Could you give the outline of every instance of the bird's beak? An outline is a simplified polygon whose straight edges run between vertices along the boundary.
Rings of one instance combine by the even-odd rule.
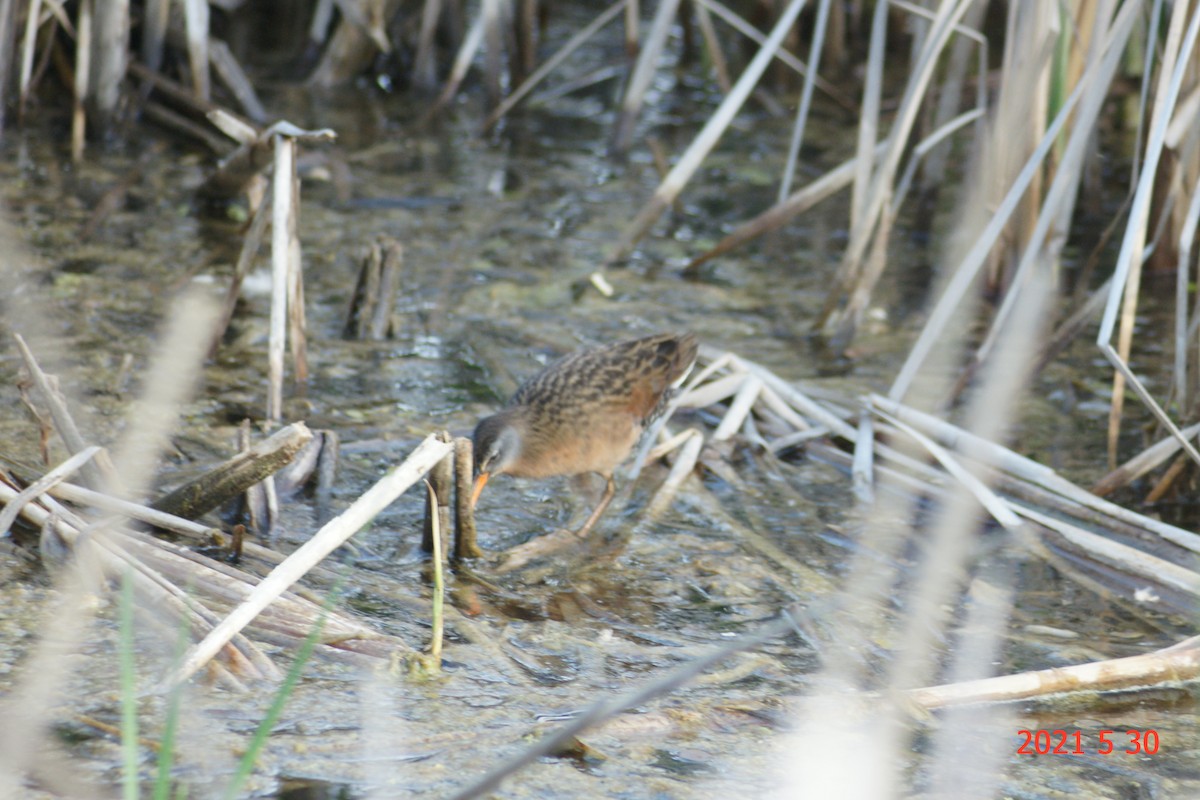
[[[471,499],[471,507],[474,508],[480,495],[490,476],[490,474],[486,472],[482,472],[476,477]]]

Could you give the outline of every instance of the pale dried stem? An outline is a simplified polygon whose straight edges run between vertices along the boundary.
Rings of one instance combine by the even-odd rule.
[[[209,52],[208,54],[210,12],[207,0],[183,0],[188,58],[192,77],[194,95],[202,100],[209,101],[211,94],[209,72]]]
[[[743,72],[733,88],[681,156],[672,170],[660,184],[652,197],[626,227],[607,262],[611,263],[627,257],[636,243],[672,203],[719,140],[758,82],[774,55],[780,48],[804,4],[804,0],[792,0],[781,15],[769,37]],[[664,0],[663,7],[671,1]]]
[[[611,149],[611,153],[623,156],[629,149],[632,139],[633,131],[648,89],[658,68],[658,64],[677,12],[680,0],[660,0],[651,28],[642,45],[625,91],[623,101],[615,123]]]
[[[627,7],[627,0],[618,0],[586,26],[577,32],[558,50],[527,78],[489,114],[482,127],[483,132],[487,132],[519,103],[542,81],[555,69],[617,15],[623,7]]]
[[[1142,655],[995,677],[973,681],[908,690],[905,696],[925,708],[934,709],[956,704],[992,702],[1011,702],[1079,691],[1111,691],[1140,688],[1150,685],[1186,682],[1200,676],[1200,649],[1197,639],[1192,638],[1165,649]]]
[[[187,679],[217,654],[228,640],[247,625],[291,585],[352,536],[452,450],[452,445],[437,441],[432,435],[426,439],[402,464],[378,482],[344,512],[321,528],[315,535],[268,574],[254,589],[243,603],[226,617],[205,639],[191,649],[181,665],[165,682],[169,687]]]

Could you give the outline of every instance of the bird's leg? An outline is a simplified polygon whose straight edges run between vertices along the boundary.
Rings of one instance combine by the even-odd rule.
[[[585,522],[575,533],[577,537],[584,538],[602,515],[613,498],[615,491],[615,484],[612,474],[604,476],[606,479],[606,486],[603,494],[598,503]]]

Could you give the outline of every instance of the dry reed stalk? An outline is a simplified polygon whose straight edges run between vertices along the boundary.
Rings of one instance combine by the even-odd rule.
[[[209,101],[211,94],[209,71],[209,55],[210,13],[208,0],[183,0],[187,50],[194,94],[201,100]]]
[[[1159,585],[1184,593],[1192,606],[1200,600],[1200,574],[1190,569],[1129,546],[1106,538],[1021,503],[1011,505],[1021,516],[1061,535],[1096,562],[1113,566],[1123,574],[1143,583],[1124,600],[1139,600],[1135,593],[1141,592],[1147,595],[1143,602],[1149,601],[1148,586]]]
[[[1003,325],[1018,303],[1026,300],[1025,284],[1034,268],[1056,273],[1065,238],[1057,233],[1068,229],[1082,181],[1085,159],[1094,139],[1100,111],[1107,98],[1107,91],[1119,62],[1128,34],[1123,32],[1106,48],[1095,48],[1088,66],[1099,63],[1101,71],[1097,81],[1092,81],[1075,114],[1071,134],[1061,151],[1050,188],[1040,203],[1041,210],[1031,227],[1025,227],[1026,239],[1023,252],[1012,277],[1008,291],[992,322],[988,335],[977,351],[975,358],[980,363],[986,361]],[[1097,41],[1106,41],[1109,31],[1097,31],[1093,38]]]
[[[162,65],[164,49],[169,18],[169,8],[171,0],[147,0],[144,5],[144,14],[140,52],[143,66],[151,73],[157,73]],[[149,90],[143,85],[143,96]]]
[[[93,0],[81,0],[78,11],[73,108],[71,131],[71,153],[73,162],[79,162],[82,158],[85,144],[86,130],[86,115],[85,104],[90,80],[93,18]]]
[[[394,50],[388,36],[388,26],[395,18],[402,4],[400,0],[334,0],[341,17],[333,34],[323,46],[321,60],[309,79],[313,84],[330,87],[345,83],[360,75],[380,53],[389,54]]]
[[[1173,490],[1176,484],[1187,472],[1190,462],[1185,456],[1177,456],[1159,477],[1149,492],[1144,496],[1142,503],[1148,506],[1153,506],[1160,502],[1165,496]]]
[[[242,450],[236,455],[176,489],[152,504],[154,510],[178,516],[194,519],[234,499],[250,488],[266,480],[289,463],[300,450],[312,440],[313,436],[303,422],[296,422],[280,429],[268,438]]]
[[[1188,613],[1200,598],[1200,576],[1188,568],[1089,531],[1067,521],[1063,517],[1085,518],[1089,516],[1082,506],[1060,501],[1056,497],[1004,476],[999,476],[998,484],[1005,494],[998,499],[1009,509],[1032,524],[1039,537],[1017,536],[1016,541],[1038,557],[1051,563],[1093,592],[1110,597],[1136,614],[1146,606],[1165,613]],[[914,497],[930,497],[944,502],[948,491],[939,472],[923,464],[896,458],[885,448],[878,448],[885,457],[874,467],[873,480]],[[1141,529],[1110,517],[1094,515],[1087,520],[1092,525],[1138,540]],[[819,443],[808,445],[812,455],[834,464],[849,465],[848,457],[841,451]],[[1091,570],[1107,571],[1105,582],[1092,580],[1081,564]],[[1069,544],[1072,560],[1066,561],[1054,553]],[[899,433],[886,425],[883,433]]]
[[[808,210],[839,191],[852,184],[857,167],[857,159],[851,159],[836,167],[792,194],[784,201],[775,205],[753,218],[741,224],[733,231],[718,242],[713,248],[691,260],[685,269],[691,270],[711,259],[717,257],[782,226],[791,219]],[[877,158],[883,153],[882,143],[874,149],[873,157]]]
[[[631,143],[635,125],[665,46],[671,28],[676,16],[680,0],[660,0],[651,27],[642,44],[627,85],[621,107],[616,120],[610,147],[610,155],[622,157],[627,153]],[[629,28],[627,23],[627,52],[629,52]]]
[[[53,529],[54,535],[65,547],[62,561],[68,564],[87,563],[97,578],[115,579],[124,574],[134,575],[146,601],[143,607],[150,609],[164,609],[175,612],[191,626],[205,627],[207,610],[195,603],[193,598],[135,554],[138,544],[136,535],[124,533],[110,523],[90,523],[48,498],[42,498],[39,503],[25,506],[21,509],[22,517],[46,530]],[[266,674],[273,674],[273,669],[248,641],[239,640],[230,652],[234,661],[243,665],[268,665]],[[0,496],[6,503],[16,501],[16,491],[0,483]],[[217,670],[223,681],[239,687],[241,683],[222,667]],[[193,583],[196,573],[177,574],[179,584]],[[173,546],[150,539],[153,545],[166,549]],[[257,667],[251,667],[250,673],[263,678]],[[43,550],[43,557],[47,558],[48,550]]]
[[[292,138],[277,133],[273,138],[274,148],[274,168],[272,206],[272,301],[270,319],[268,353],[268,383],[266,416],[269,421],[276,423],[282,419],[284,356],[289,316],[288,309],[292,294],[290,287],[293,267],[293,257],[298,261],[299,245],[296,233],[296,211],[294,205],[298,180],[295,168],[295,144]]]
[[[482,131],[486,133],[519,103],[543,80],[566,59],[614,18],[623,7],[628,8],[628,0],[618,0],[575,34],[544,63],[535,70],[507,97],[494,108],[482,124]]]
[[[1104,497],[1119,489],[1124,487],[1151,471],[1176,454],[1181,448],[1177,438],[1169,436],[1144,450],[1107,474],[1091,487],[1090,491],[1097,496]],[[1182,429],[1181,433],[1188,441],[1200,434],[1200,423]]]
[[[11,54],[16,52],[17,31],[18,21],[16,12],[18,4],[13,0],[0,0],[0,53],[4,53],[4,57],[0,64],[0,131],[4,129],[5,115],[10,99],[9,90],[11,83],[11,71],[15,60]]]
[[[1200,674],[1200,647],[1196,637],[1152,653],[1110,660],[995,677],[974,681],[909,690],[905,693],[909,699],[927,709],[941,708],[952,704],[1017,701],[1044,698],[1058,694],[1082,691],[1098,692],[1140,688],[1151,685],[1176,685],[1196,679]]]
[[[413,63],[413,82],[422,91],[431,92],[436,86],[437,79],[436,70],[436,55],[434,38],[437,30],[438,20],[442,12],[442,0],[424,0],[423,4],[417,48]]]
[[[502,99],[501,81],[504,67],[505,18],[509,10],[509,3],[505,0],[481,0],[480,14],[483,22],[484,34],[483,56],[484,64],[482,79],[485,91],[487,108],[495,109]]]
[[[1177,5],[1174,9],[1163,54],[1145,157],[1130,210],[1128,222],[1115,268],[1111,290],[1097,338],[1097,345],[1115,370],[1108,433],[1110,468],[1115,467],[1117,436],[1119,432],[1126,382],[1158,421],[1179,440],[1184,451],[1195,463],[1200,463],[1200,451],[1180,433],[1179,429],[1136,376],[1128,363],[1133,331],[1133,315],[1136,309],[1151,203],[1153,199],[1159,164],[1163,154],[1167,129],[1176,106],[1200,28],[1200,8],[1193,10],[1189,20],[1186,6]],[[1119,315],[1120,325],[1115,348],[1112,342]]]
[[[644,519],[654,520],[669,508],[684,480],[694,473],[704,441],[704,436],[692,428],[681,434],[683,443],[677,448],[677,456],[667,476],[647,506]]]
[[[193,539],[198,544],[208,546],[224,544],[225,536],[219,529],[149,508],[143,505],[70,483],[61,483],[50,489],[49,494],[53,497],[71,503],[109,512]]]
[[[94,67],[90,80],[89,95],[91,115],[101,129],[107,131],[112,128],[120,94],[120,87],[125,77],[130,25],[130,15],[129,0],[105,0],[96,6],[94,20],[93,59]]]
[[[440,668],[444,628],[444,592],[443,571],[445,547],[443,536],[443,526],[439,524],[443,516],[439,511],[447,505],[438,497],[431,482],[426,481],[428,507],[439,510],[430,516],[432,528],[430,538],[432,544],[433,580],[433,593],[431,617],[431,636],[429,652],[433,662],[433,672]],[[453,451],[438,463],[443,463],[448,459],[453,459]]]
[[[698,26],[701,32],[717,84],[723,94],[728,94],[732,87],[727,60],[714,27],[708,7],[702,3],[696,3],[693,8]]]
[[[450,445],[440,442],[431,436],[426,439],[407,459],[356,500],[348,509],[325,525],[303,545],[284,560],[253,589],[242,604],[235,609],[203,640],[190,650],[180,667],[165,680],[165,687],[173,686],[187,679],[212,659],[232,636],[239,632],[291,585],[357,532],[382,510],[417,481],[452,449]]]
[[[718,17],[736,31],[760,46],[766,43],[767,37],[722,3],[715,0],[694,0],[696,7],[701,7]],[[856,104],[845,97],[837,87],[818,76],[814,78],[816,88],[847,111],[856,114],[859,110]],[[807,78],[807,69],[804,64],[785,48],[780,48],[776,54],[776,58],[787,67],[802,77]]]
[[[1189,346],[1189,329],[1200,319],[1200,315],[1189,325],[1189,298],[1193,244],[1200,219],[1200,180],[1192,188],[1192,192],[1177,243],[1179,255],[1176,273],[1174,347],[1173,391],[1178,407],[1188,414],[1196,407],[1193,382],[1195,375],[1189,376],[1188,364]]]
[[[485,29],[483,14],[476,16],[458,50],[449,75],[439,95],[420,121],[423,126],[434,116],[455,96],[472,63],[483,41]]]
[[[777,202],[782,203],[787,199],[791,191],[791,184],[795,173],[819,66],[821,53],[825,38],[830,4],[830,0],[819,0],[816,20],[810,46],[810,55],[806,70],[805,80],[788,149]]]
[[[12,526],[25,504],[56,486],[80,469],[102,449],[97,446],[91,446],[73,455],[19,492],[16,496],[6,501],[4,508],[0,515],[0,539],[8,537]]]
[[[30,0],[26,18],[21,51],[21,60],[18,83],[18,121],[23,120],[26,105],[31,87],[33,74],[33,66],[35,57],[37,33],[41,22],[41,0]],[[4,120],[2,114],[0,114],[0,121]],[[1,76],[4,68],[0,68]]]
[[[978,274],[1032,182],[1089,83],[1100,71],[1099,64],[1094,64],[1064,103],[1058,114],[1047,129],[1037,147],[1025,163],[981,234],[973,238],[971,247],[951,275],[904,363],[893,382],[888,396],[897,401],[906,394],[912,385],[920,368],[942,337],[946,327],[961,307]],[[1127,31],[1134,15],[1130,13],[1124,17],[1124,24],[1119,30]]]
[[[1196,534],[1137,513],[1095,496],[1058,475],[1054,470],[1031,460],[993,442],[987,441],[933,416],[899,404],[878,395],[871,395],[873,405],[931,435],[939,442],[974,459],[1066,499],[1080,509],[1088,509],[1152,533],[1179,546],[1200,553],[1200,537]]]
[[[104,523],[90,525],[72,511],[45,497],[41,501],[47,507],[27,506],[24,515],[36,524],[55,526],[65,545],[76,554],[83,545],[102,556],[98,563],[109,577],[132,573],[140,589],[141,607],[155,612],[170,611],[177,620],[162,623],[165,639],[178,634],[178,620],[186,620],[188,629],[200,633],[212,630],[221,618],[203,603],[227,606],[244,601],[253,591],[259,579],[241,570],[178,545]],[[322,614],[321,603],[286,591],[254,622],[257,637],[293,647],[302,641],[313,623]],[[377,658],[407,647],[401,640],[379,634],[351,617],[328,613],[323,641],[329,654],[345,659],[358,654]],[[244,677],[258,679],[279,677],[274,665],[247,639],[239,633],[232,641],[235,649],[225,651],[233,660],[233,667]],[[248,543],[247,550],[256,557],[271,556],[265,560],[282,563],[283,556]],[[218,665],[215,672],[233,687],[244,689],[240,681]],[[16,498],[15,491],[0,485],[0,499],[12,502]],[[159,516],[142,508],[132,515],[150,520]],[[109,498],[97,506],[128,504]]]
[[[222,40],[212,39],[209,43],[209,56],[211,64],[217,75],[230,91],[248,117],[258,123],[264,123],[269,115],[259,99],[250,79],[226,43]]]
[[[662,181],[652,197],[625,228],[612,252],[605,261],[611,264],[626,257],[636,243],[672,203],[725,131],[760,79],[768,64],[777,52],[804,4],[804,0],[790,0],[789,5],[781,14],[768,39],[743,72],[732,90],[697,135],[666,178]]]
[[[15,333],[14,337],[26,368],[50,411],[56,430],[68,451],[75,455],[88,447],[71,414],[64,397],[58,389],[57,379],[43,372],[21,334]],[[106,453],[98,453],[94,463],[86,461],[81,470],[86,481],[94,488],[110,485],[116,478],[115,470]]]
[[[473,479],[473,441],[466,437],[457,437],[454,441],[455,517],[454,559],[459,562],[466,559],[481,558],[484,554],[477,541],[477,532],[471,499]]]
[[[981,498],[1003,514],[1006,506],[973,479],[974,493],[953,485],[930,512],[916,574],[903,582],[902,617],[888,623],[890,601],[900,577],[892,561],[911,534],[893,521],[910,519],[915,511],[912,504],[890,494],[877,496],[859,550],[852,558],[839,604],[843,622],[836,641],[825,651],[818,691],[805,700],[793,752],[798,753],[787,790],[793,793],[819,792],[818,786],[851,786],[850,796],[869,796],[880,781],[891,783],[912,735],[903,723],[905,709],[894,700],[899,690],[927,683],[933,673],[937,640],[948,635],[950,611],[969,563],[972,540],[970,533],[978,528]],[[1030,362],[1041,309],[1031,303],[1006,341],[1006,358],[994,364],[967,412],[973,429],[990,438],[1002,431]],[[884,667],[883,694],[868,705],[861,693],[877,682],[860,655],[882,637],[896,653]],[[989,630],[973,643],[976,649],[991,650],[1003,628]],[[818,713],[835,705],[843,707],[858,697],[852,713],[832,716]],[[978,664],[981,660],[973,650],[958,648],[953,659]],[[978,737],[980,732],[957,728],[953,734],[966,742]],[[1020,526],[1008,512],[1009,523]]]
[[[243,240],[233,274],[230,279],[218,321],[214,328],[213,337],[206,356],[210,359],[215,357],[233,316],[241,289],[242,284],[248,274],[261,245],[268,221],[270,220],[271,196],[267,195],[254,211],[250,225]]]
[[[852,196],[850,237],[831,290],[814,324],[816,330],[837,331],[838,342],[846,342],[856,329],[881,270],[891,216],[890,209],[901,159],[910,143],[910,136],[942,52],[971,3],[965,1],[940,4],[910,76],[886,140],[887,146],[877,168],[868,172],[873,163],[868,155],[875,146],[882,81],[887,11],[877,11],[872,31],[871,50],[863,110],[860,122],[857,156],[857,172]],[[837,310],[844,294],[850,298],[845,307]]]
[[[977,55],[974,109],[987,110],[988,38],[974,33],[982,28],[987,7],[977,3],[972,5],[963,18],[960,29],[964,35],[955,39],[937,96],[937,105],[932,124],[935,129],[944,128],[958,113],[968,70],[968,61],[973,47]],[[945,178],[946,166],[950,153],[950,148],[936,148],[928,154],[922,169],[924,187],[938,187]],[[980,117],[975,134],[975,142],[981,142],[985,134],[985,117]]]
[[[624,16],[624,39],[626,56],[631,60],[636,58],[640,49],[639,36],[640,0],[629,0],[624,6],[626,12]]]

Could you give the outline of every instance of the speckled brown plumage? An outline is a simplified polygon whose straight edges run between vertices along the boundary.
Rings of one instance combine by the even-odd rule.
[[[614,494],[613,471],[628,456],[645,429],[665,410],[675,386],[682,382],[694,362],[699,344],[692,333],[657,335],[580,351],[554,362],[522,385],[504,410],[479,422],[474,435],[477,480],[475,500],[491,475],[502,474],[535,478],[596,472],[606,478],[606,493],[578,534],[582,536],[593,526]]]

